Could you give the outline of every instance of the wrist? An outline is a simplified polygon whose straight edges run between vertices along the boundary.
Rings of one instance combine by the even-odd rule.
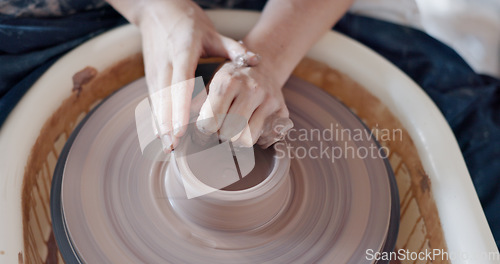
[[[137,1],[137,2],[132,13],[133,22],[127,17],[128,20],[136,25],[141,28],[145,24],[149,25],[151,24],[158,23],[161,21],[165,22],[165,18],[168,18],[168,21],[176,21],[183,17],[188,16],[191,14],[195,13],[193,9],[193,2],[189,0],[190,1],[168,0],[149,0],[145,1]]]
[[[287,56],[283,49],[275,49],[272,44],[263,41],[255,42],[250,40],[246,38],[244,41],[246,47],[251,51],[256,53],[260,55],[260,59],[259,63],[256,67],[260,68],[260,71],[265,73],[271,77],[279,85],[280,89],[288,79],[290,75],[300,59],[292,56]]]

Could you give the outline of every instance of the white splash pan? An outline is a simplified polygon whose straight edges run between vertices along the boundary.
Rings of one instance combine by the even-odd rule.
[[[480,204],[458,145],[450,128],[436,106],[417,84],[392,64],[365,46],[336,32],[328,32],[308,53],[309,57],[341,70],[366,88],[383,102],[400,121],[408,131],[416,146],[425,170],[432,182],[432,190],[437,206],[449,252],[474,255],[480,252],[488,252],[499,253],[496,246]],[[101,35],[83,44],[60,59],[33,85],[9,116],[0,131],[0,249],[4,254],[0,254],[0,263],[18,263],[18,253],[24,251],[22,231],[21,192],[24,170],[31,149],[44,123],[59,106],[64,99],[71,95],[72,75],[86,66],[92,66],[101,71],[129,56],[141,51],[140,35],[138,29],[130,24]],[[207,11],[219,31],[223,34],[240,40],[258,20],[259,13],[243,11]],[[473,260],[457,259],[452,263],[473,263]],[[500,263],[500,260],[492,261],[483,263]],[[458,216],[457,212],[469,212]]]

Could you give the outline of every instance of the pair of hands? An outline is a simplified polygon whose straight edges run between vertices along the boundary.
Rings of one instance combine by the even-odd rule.
[[[286,78],[277,75],[269,62],[250,51],[241,43],[219,34],[203,10],[192,1],[172,0],[149,2],[137,10],[134,23],[139,26],[142,36],[147,84],[150,90],[153,110],[158,128],[158,133],[162,140],[164,150],[168,152],[175,148],[184,133],[189,120],[194,82],[183,82],[193,78],[200,57],[224,57],[232,60],[223,65],[217,72],[210,83],[208,97],[202,104],[199,117],[196,124],[199,130],[206,134],[219,133],[221,139],[233,141],[235,145],[251,147],[256,143],[267,148],[287,132],[294,124],[288,119],[289,114],[281,90]],[[228,115],[242,117],[248,124],[241,132],[235,131],[239,126],[231,121]],[[239,65],[243,60],[249,67]],[[182,82],[186,85],[175,85]],[[276,131],[276,125],[280,130]]]

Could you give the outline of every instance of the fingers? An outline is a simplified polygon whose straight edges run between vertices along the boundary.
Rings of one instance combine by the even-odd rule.
[[[256,143],[258,139],[262,134],[265,121],[271,112],[275,111],[275,108],[268,104],[264,104],[257,108],[254,112],[249,120],[248,125],[242,133],[240,137],[234,141],[234,145],[237,146],[248,147],[252,147]]]
[[[239,94],[234,100],[220,128],[220,139],[224,141],[231,140],[235,140],[241,137],[244,130],[248,125],[250,118],[259,105],[262,103],[263,99],[264,93],[254,92],[256,93],[250,94],[248,92]],[[249,137],[248,132],[244,136]]]
[[[151,108],[152,108],[155,123],[157,126],[157,131],[163,145],[163,147],[166,152],[170,151],[173,142],[170,133],[172,130],[171,114],[172,110],[171,105],[171,93],[166,87],[170,86],[171,74],[171,67],[165,67],[163,72],[160,74],[148,74],[148,85],[150,89]]]
[[[196,67],[199,56],[199,52],[188,50],[172,56],[165,49],[161,49],[155,45],[150,45],[145,47],[144,52],[145,56],[146,72],[152,107],[158,129],[158,133],[163,145],[164,151],[168,153],[177,145],[180,137],[184,134],[189,120],[190,112],[190,104],[195,82],[194,77]]]
[[[209,134],[217,132],[221,127],[230,107],[237,95],[240,89],[234,86],[241,86],[241,84],[237,84],[235,76],[228,74],[227,68],[238,68],[244,66],[254,66],[258,64],[261,57],[247,50],[243,43],[221,35],[217,34],[210,43],[210,47],[208,50],[208,55],[215,56],[220,56],[230,58],[233,62],[232,66],[227,64],[223,66],[227,70],[223,71],[219,70],[215,75],[209,86],[209,93],[207,99],[201,108],[197,123],[198,129],[204,133]]]
[[[198,58],[198,54],[187,52],[183,52],[180,54],[175,56],[173,63],[172,83],[170,87],[172,102],[172,116],[173,136],[176,138],[174,143],[176,143],[177,139],[184,134],[189,120],[191,99],[195,83],[194,77]]]
[[[150,95],[151,102],[155,123],[158,124],[158,133],[163,145],[164,152],[170,152],[173,144],[173,139],[171,133],[172,129],[171,114],[171,92],[167,89],[160,89],[160,90],[151,94]]]
[[[149,93],[150,102],[155,124],[157,128],[158,135],[162,142],[163,147],[166,152],[170,151],[172,143],[172,139],[169,134],[172,130],[171,114],[172,110],[171,105],[171,93],[166,90],[165,88],[170,86],[172,78],[172,64],[170,63],[168,50],[164,47],[160,45],[159,46],[157,41],[151,41],[151,36],[148,35],[143,38],[143,52],[144,56],[146,77]]]
[[[274,98],[267,98],[254,112],[250,119],[248,127],[242,132],[240,137],[234,142],[234,146],[239,146],[250,147],[257,143],[264,148],[266,148],[278,141],[282,139],[289,129],[293,127],[293,122],[288,118],[289,114],[285,105]]]
[[[219,131],[219,138],[224,141],[229,140],[233,141],[235,145],[249,147],[257,143],[265,148],[282,139],[289,129],[293,126],[293,122],[288,118],[289,113],[284,102],[283,96],[278,85],[266,78],[265,74],[257,71],[257,67],[239,67],[231,63],[226,63],[215,75],[210,85],[208,96],[202,107],[196,124],[199,130],[207,135]]]
[[[273,144],[284,139],[288,132],[294,125],[292,121],[288,116],[287,110],[285,107],[286,115],[283,110],[278,113],[277,117],[272,117],[271,127],[264,128],[263,132],[260,138],[258,139],[257,144],[263,148],[267,148]]]
[[[231,59],[231,60],[241,67],[246,66],[256,66],[260,61],[260,56],[249,50],[244,46],[243,42],[232,39],[219,34],[215,38],[210,49],[210,55],[215,56],[219,56]]]
[[[197,126],[200,131],[206,134],[211,134],[217,132],[220,128],[229,109],[234,99],[239,91],[232,76],[222,71],[218,71],[215,75],[212,82],[210,83],[208,97],[204,103],[200,111],[200,114],[197,121]]]

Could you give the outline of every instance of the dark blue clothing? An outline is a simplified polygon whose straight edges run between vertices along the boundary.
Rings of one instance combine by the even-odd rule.
[[[370,47],[399,67],[423,88],[441,110],[454,132],[480,195],[481,201],[491,197],[482,194],[500,190],[500,80],[487,76],[475,73],[459,55],[447,46],[420,31],[364,17],[346,15],[335,29],[346,34]]]
[[[83,12],[68,16],[56,18],[18,18],[0,14],[0,127],[10,112],[24,94],[30,87],[60,56],[94,36],[118,25],[127,22],[119,14],[108,6],[104,8]]]
[[[407,27],[357,15],[346,14],[333,29],[361,42],[377,52],[393,63],[407,74],[424,89],[441,110],[456,136],[497,244],[500,245],[500,138],[500,80],[475,73],[455,51],[421,31]],[[81,12],[60,18],[16,18],[4,15],[0,15],[0,126],[4,121],[9,113],[26,91],[49,66],[63,54],[92,37],[126,21],[107,5],[99,9]],[[204,7],[231,6],[235,8],[259,10],[263,8],[265,1],[218,0],[199,3]]]
[[[348,14],[333,28],[359,41],[376,51],[401,69],[423,88],[440,109],[453,131],[461,149],[475,187],[498,247],[500,247],[500,80],[487,76],[475,73],[469,65],[452,49],[421,31],[414,29],[370,18]]]
[[[107,3],[103,0],[4,0],[0,2],[0,13],[3,14],[16,17],[57,17],[64,16],[80,12],[87,11],[103,7]]]

